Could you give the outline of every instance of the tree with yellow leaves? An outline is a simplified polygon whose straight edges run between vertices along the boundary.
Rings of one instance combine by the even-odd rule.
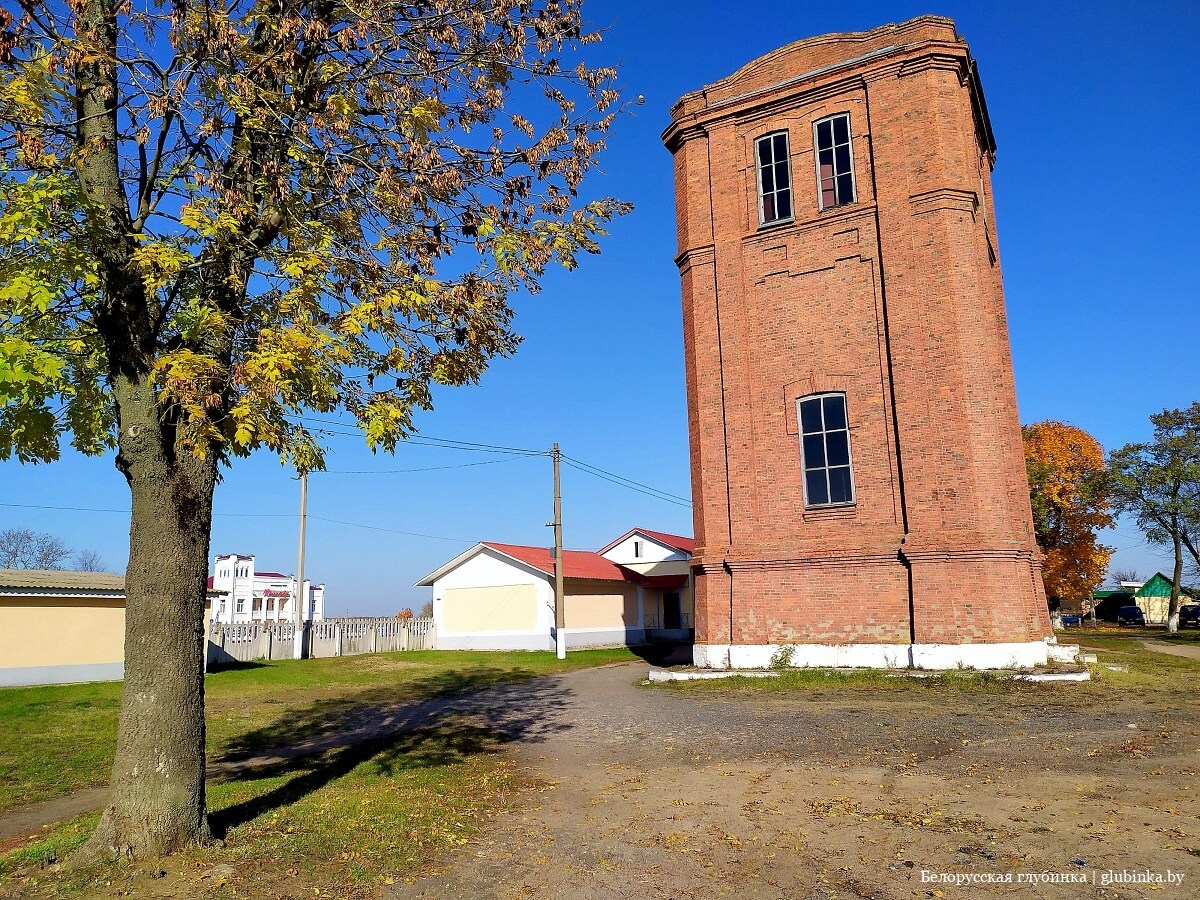
[[[391,451],[414,430],[413,413],[431,407],[433,387],[467,385],[518,345],[509,297],[537,290],[549,265],[574,266],[629,204],[582,190],[620,105],[615,68],[589,65],[584,58],[601,35],[585,31],[581,0],[232,0],[223,4],[142,0],[56,0],[0,3],[0,459],[53,462],[66,438],[84,454],[111,451],[132,495],[124,689],[109,803],[80,858],[154,856],[209,841],[204,784],[204,604],[214,488],[223,465],[262,449],[302,472],[323,467],[323,447],[303,414],[339,412],[358,423],[370,448]]]
[[[1022,427],[1036,537],[1043,554],[1043,578],[1047,596],[1053,600],[1083,603],[1102,582],[1113,549],[1097,542],[1097,531],[1113,524],[1103,448],[1091,435],[1076,426],[1050,420]]]

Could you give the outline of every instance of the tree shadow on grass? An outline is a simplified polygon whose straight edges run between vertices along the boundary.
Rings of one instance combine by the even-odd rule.
[[[307,706],[290,709],[270,724],[247,732],[229,740],[215,762],[220,765],[260,755],[269,750],[318,743],[321,737],[332,737],[335,744],[351,743],[347,736],[358,735],[358,742],[371,738],[371,732],[381,733],[395,730],[412,721],[415,713],[431,703],[435,708],[478,691],[502,685],[514,686],[532,678],[535,673],[521,669],[479,666],[469,669],[441,672],[391,686],[377,686],[335,697],[314,701]],[[308,754],[318,752],[323,748],[315,747]]]
[[[260,669],[268,667],[266,663],[259,661],[239,661],[235,660],[226,662],[214,662],[207,667],[206,673],[229,672]]]
[[[259,731],[255,740],[292,735],[296,739],[253,752],[249,747],[223,755],[210,766],[211,782],[254,780],[285,775],[298,769],[303,771],[273,790],[211,814],[210,827],[218,838],[263,814],[294,803],[346,775],[369,760],[382,775],[453,764],[477,754],[492,753],[513,742],[538,742],[570,727],[556,716],[566,705],[569,689],[544,679],[515,683],[494,684],[495,672],[512,670],[484,670],[479,680],[468,673],[446,673],[426,680],[424,698],[407,703],[357,705],[347,709],[346,702],[321,701]]]

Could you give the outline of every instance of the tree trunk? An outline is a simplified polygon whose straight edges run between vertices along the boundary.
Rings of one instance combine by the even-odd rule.
[[[1174,565],[1172,580],[1172,588],[1169,603],[1167,622],[1167,632],[1172,633],[1178,632],[1179,613],[1183,559],[1182,542],[1178,522],[1173,532]]]
[[[165,419],[148,380],[118,375],[113,390],[119,413],[119,451],[116,464],[128,480],[132,497],[129,564],[126,577],[125,675],[110,801],[94,834],[75,859],[80,863],[117,857],[154,857],[209,841],[205,799],[204,649],[205,629],[204,615],[213,494],[218,466],[214,453],[201,460],[185,451],[176,452],[175,430]]]

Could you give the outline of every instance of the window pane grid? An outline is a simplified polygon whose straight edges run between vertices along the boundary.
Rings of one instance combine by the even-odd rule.
[[[758,181],[760,224],[767,224],[792,218],[792,209],[788,145],[786,132],[781,132],[756,139],[756,165]]]
[[[848,114],[842,114],[816,123],[815,133],[818,182],[819,186],[820,208],[825,209],[854,202],[854,188],[853,167]]]
[[[811,507],[851,504],[854,500],[848,423],[844,394],[828,394],[802,399],[799,403],[802,463],[805,483],[805,505]]]

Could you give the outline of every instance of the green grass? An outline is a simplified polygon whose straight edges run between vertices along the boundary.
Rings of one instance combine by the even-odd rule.
[[[536,701],[493,705],[376,737],[370,741],[263,768],[222,773],[208,780],[210,823],[224,844],[172,858],[169,875],[203,886],[196,894],[245,897],[260,882],[286,886],[281,893],[314,896],[314,889],[348,897],[368,894],[373,886],[426,866],[441,850],[464,843],[478,827],[483,813],[502,805],[516,778],[498,751],[515,732],[536,728],[545,708]],[[255,750],[331,732],[370,716],[370,711],[437,697],[460,696],[480,687],[524,680],[533,676],[637,659],[624,648],[573,652],[562,662],[551,653],[411,652],[300,661],[262,662],[210,673],[205,680],[210,762],[252,757]],[[120,683],[0,689],[0,810],[106,781],[114,748]],[[80,874],[39,868],[64,858],[87,837],[97,818],[91,813],[51,830],[46,836],[0,857],[0,895],[7,879],[38,896],[70,896],[84,892],[100,878],[136,895],[143,872],[127,867]],[[233,866],[234,874],[213,879],[204,875],[220,863]]]
[[[0,689],[0,810],[53,797],[83,786],[98,784],[106,780],[115,742],[115,729],[120,697],[120,684],[105,683],[29,688]]]
[[[934,697],[940,694],[978,692],[1019,694],[1038,690],[1041,685],[1018,681],[991,673],[967,670],[917,676],[874,670],[789,669],[779,671],[776,677],[743,677],[664,683],[660,686],[669,690],[712,692],[745,692],[765,694],[801,694],[816,699],[828,699],[831,693],[872,695],[877,698]]]
[[[628,649],[573,651],[564,662],[548,652],[496,652],[420,651],[297,661],[260,662],[208,674],[205,682],[209,755],[241,751],[288,741],[334,728],[346,712],[366,705],[410,700],[549,673],[635,659]],[[114,750],[121,689],[120,682],[0,689],[0,810],[52,798],[78,788],[106,784]]]

